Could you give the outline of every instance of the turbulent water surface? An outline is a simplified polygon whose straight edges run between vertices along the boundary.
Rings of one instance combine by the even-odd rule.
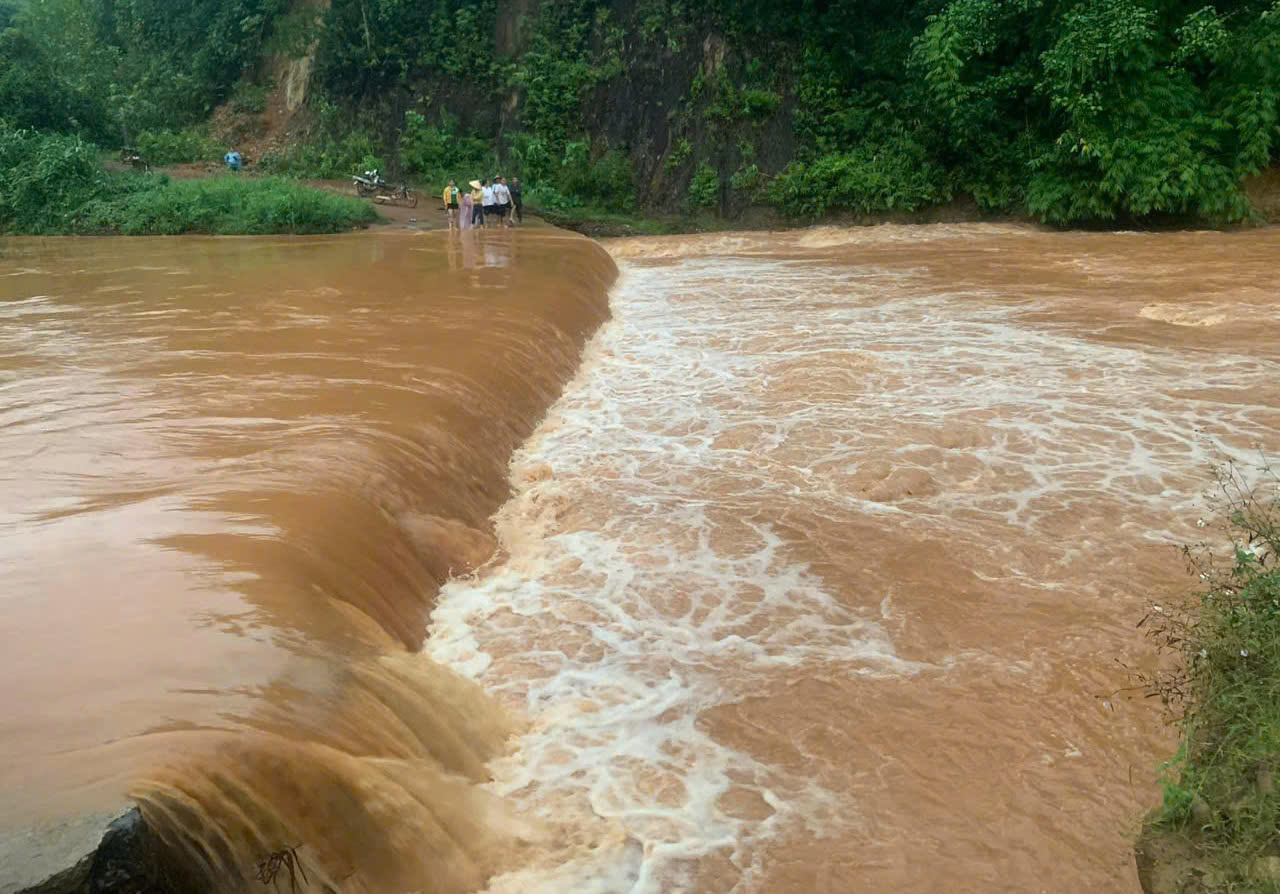
[[[290,845],[318,878],[340,891],[558,892],[1135,891],[1129,841],[1170,738],[1153,706],[1124,693],[1127,665],[1151,660],[1135,626],[1146,599],[1186,587],[1174,545],[1194,538],[1211,462],[1275,444],[1280,421],[1275,233],[1057,234],[984,225],[633,240],[600,248],[583,239],[534,233],[347,237],[326,240],[12,241],[0,252],[0,750],[0,830],[103,808],[128,790],[189,865],[229,889],[251,886],[256,859]]]

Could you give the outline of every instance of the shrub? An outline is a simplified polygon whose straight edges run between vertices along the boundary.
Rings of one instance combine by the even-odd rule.
[[[70,82],[57,64],[31,36],[16,28],[0,29],[0,113],[16,126],[79,132],[92,138],[99,138],[111,132],[105,108],[94,97]]]
[[[736,191],[748,196],[754,196],[761,187],[763,180],[758,164],[753,163],[738,170],[730,178],[730,187]]]
[[[172,181],[160,174],[107,173],[99,166],[97,148],[76,136],[45,134],[0,123],[0,232],[32,234],[117,232],[132,235],[195,233],[228,234],[307,233],[336,232],[377,219],[371,204],[303,186],[281,178],[252,179],[229,174],[212,180]]]
[[[1173,601],[1152,606],[1143,624],[1164,649],[1175,652],[1181,659],[1177,668],[1143,680],[1149,691],[1181,714],[1182,745],[1163,778],[1166,802],[1158,823],[1166,827],[1187,828],[1218,868],[1228,891],[1271,891],[1263,880],[1248,878],[1255,861],[1280,849],[1280,797],[1274,776],[1280,773],[1280,477],[1265,467],[1260,484],[1248,482],[1233,468],[1219,474],[1224,501],[1220,509],[1230,557],[1204,546],[1184,550],[1204,589],[1189,604]]]
[[[744,89],[741,94],[741,117],[758,121],[766,118],[775,112],[781,104],[781,97],[773,91],[761,89]]]
[[[236,84],[228,101],[229,110],[236,114],[253,115],[265,112],[269,96],[272,90],[272,84],[254,84],[242,81]]]
[[[548,142],[545,138],[522,132],[513,134],[509,137],[507,153],[508,165],[512,172],[532,182],[547,182],[555,177],[557,165]]]
[[[162,178],[151,188],[131,189],[95,206],[87,221],[88,229],[116,231],[126,235],[172,235],[190,233],[254,235],[280,233],[307,234],[338,232],[376,220],[376,212],[371,204],[302,185],[284,178],[247,178],[229,173],[207,180],[169,181]]]
[[[554,186],[548,183],[539,183],[530,186],[526,186],[523,193],[523,201],[530,210],[538,213],[563,214],[581,210],[583,206],[581,202],[564,195]]]
[[[446,112],[442,113],[440,126],[427,125],[424,115],[411,111],[406,113],[405,126],[400,138],[400,156],[405,171],[433,184],[443,185],[452,177],[463,183],[473,178],[493,176],[497,166],[497,159],[488,141],[478,138],[457,135],[457,120]]]
[[[75,135],[42,134],[32,130],[12,127],[0,119],[0,232],[41,234],[64,232],[69,229],[79,208],[94,197],[102,188],[105,176],[98,163],[96,147]]]
[[[609,207],[629,212],[634,207],[635,195],[634,174],[630,160],[624,152],[612,148],[606,152],[591,165],[586,198],[592,199]]]
[[[719,176],[715,169],[705,161],[697,166],[688,188],[688,196],[690,204],[696,207],[708,208],[719,205],[720,195],[720,183]]]
[[[900,141],[893,144],[863,146],[850,152],[823,156],[810,163],[794,162],[772,179],[766,191],[767,199],[788,214],[799,216],[820,216],[829,210],[837,209],[861,213],[892,211],[914,211],[926,205],[950,200],[951,193],[944,170],[929,161],[918,146]]]
[[[222,153],[219,146],[200,130],[192,128],[179,131],[143,131],[136,136],[137,147],[151,163],[160,165],[188,163],[219,158]]]
[[[634,207],[635,197],[634,172],[629,158],[625,152],[617,149],[608,150],[595,160],[591,161],[589,144],[585,141],[572,141],[567,144],[562,158],[558,164],[543,163],[540,177],[535,177],[535,182],[544,185],[552,183],[563,196],[579,205],[586,205],[618,211],[628,212]],[[521,176],[534,176],[521,169]]]
[[[685,138],[680,138],[670,152],[665,164],[668,169],[675,169],[684,163],[692,154],[692,145],[689,140]]]
[[[343,179],[361,171],[377,168],[385,171],[385,164],[372,135],[361,131],[353,131],[341,139],[330,138],[295,144],[284,152],[267,152],[259,162],[259,167],[266,172],[322,179]]]

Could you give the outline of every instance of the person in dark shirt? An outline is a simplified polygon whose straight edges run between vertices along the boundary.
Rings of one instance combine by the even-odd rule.
[[[522,194],[521,185],[519,177],[513,177],[509,186],[509,191],[513,205],[514,212],[512,218],[513,222],[523,222],[522,207]]]

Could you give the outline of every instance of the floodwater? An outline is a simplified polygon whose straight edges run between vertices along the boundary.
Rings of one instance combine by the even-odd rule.
[[[529,233],[374,235],[321,240],[14,240],[0,248],[0,739],[0,828],[104,804],[127,789],[191,868],[228,890],[251,889],[257,860],[293,846],[315,883],[344,891],[559,892],[1137,891],[1129,844],[1172,740],[1155,707],[1130,690],[1125,666],[1150,666],[1150,647],[1135,628],[1147,602],[1188,588],[1175,545],[1196,539],[1214,461],[1254,462],[1280,435],[1280,304],[1272,270],[1280,233],[1079,234],[981,224],[630,240],[599,247],[576,237]]]

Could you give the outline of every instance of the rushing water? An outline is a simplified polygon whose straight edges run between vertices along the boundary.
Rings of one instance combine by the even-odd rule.
[[[1193,539],[1211,462],[1275,444],[1280,424],[1280,330],[1272,269],[1280,234],[1053,234],[1009,227],[948,226],[634,240],[607,246],[622,272],[577,374],[537,427],[604,312],[614,264],[587,240],[527,233],[274,240],[11,242],[0,257],[0,596],[1,822],[14,827],[42,810],[88,809],[130,785],[150,818],[199,870],[241,887],[266,851],[298,843],[304,863],[337,890],[547,892],[1135,891],[1129,841],[1169,737],[1152,705],[1122,692],[1128,665],[1151,660],[1135,626],[1147,598],[1187,586],[1173,545]]]
[[[414,891],[432,878],[449,891],[473,889],[487,873],[490,802],[443,774],[482,780],[485,759],[500,752],[511,724],[472,687],[417,655],[438,584],[485,561],[494,550],[489,517],[507,497],[506,463],[577,365],[582,343],[604,318],[615,265],[599,247],[580,237],[496,233],[462,242],[376,235],[331,239],[21,240],[4,243],[0,279],[0,680],[0,830],[108,807],[128,789],[141,799],[147,816],[176,844],[194,843],[188,863],[233,885],[252,872],[255,860],[278,847],[301,844],[314,873],[340,887]]]

